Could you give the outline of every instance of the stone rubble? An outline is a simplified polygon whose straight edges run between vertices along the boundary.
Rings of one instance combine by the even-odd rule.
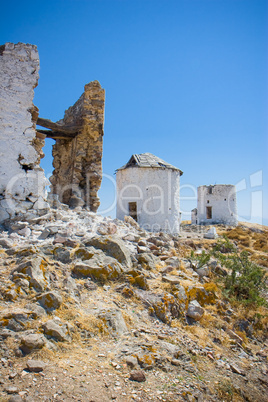
[[[267,341],[259,341],[248,323],[235,318],[235,314],[228,302],[222,299],[220,293],[209,280],[211,272],[215,273],[219,263],[212,259],[202,268],[195,268],[182,251],[187,249],[189,255],[192,248],[186,238],[159,233],[152,234],[141,229],[128,219],[124,222],[97,215],[80,207],[70,209],[58,204],[58,209],[52,207],[48,214],[26,220],[12,219],[5,223],[0,232],[0,268],[1,276],[0,299],[0,398],[10,396],[24,401],[51,400],[69,401],[73,400],[162,401],[221,401],[220,392],[229,381],[242,398],[247,394],[247,400],[265,401],[268,384],[265,380],[268,370],[267,364],[268,348]],[[241,328],[246,328],[251,340],[245,343]],[[199,269],[206,270],[201,276]],[[211,326],[206,326],[211,319]]]

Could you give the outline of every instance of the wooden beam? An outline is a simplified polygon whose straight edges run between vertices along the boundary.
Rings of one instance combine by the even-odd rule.
[[[70,140],[74,138],[76,135],[74,134],[59,132],[54,131],[50,130],[44,130],[36,129],[37,133],[44,134],[47,138],[58,139]]]
[[[65,126],[61,124],[55,123],[50,120],[41,118],[38,118],[37,121],[37,125],[47,128],[56,132],[67,134],[71,134],[75,135],[76,134],[80,131],[82,127],[80,126],[69,126],[65,125]]]

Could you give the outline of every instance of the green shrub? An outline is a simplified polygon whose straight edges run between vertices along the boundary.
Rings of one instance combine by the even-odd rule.
[[[195,254],[193,250],[192,249],[189,259],[191,263],[194,267],[196,269],[198,269],[202,267],[208,263],[210,259],[210,253],[206,253],[203,249],[201,254]]]
[[[218,259],[222,266],[227,267],[228,273],[223,279],[224,287],[224,291],[227,297],[248,304],[267,305],[265,299],[261,297],[261,292],[267,289],[266,280],[266,275],[265,270],[258,265],[249,260],[249,254],[245,251],[239,252],[235,245],[225,236],[223,240],[219,240],[213,250],[213,254],[217,260]],[[223,249],[229,251],[224,254],[220,251]]]

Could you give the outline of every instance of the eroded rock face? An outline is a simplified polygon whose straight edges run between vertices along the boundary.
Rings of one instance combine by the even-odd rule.
[[[7,43],[0,47],[0,70],[1,74],[0,81],[0,154],[0,222],[16,215],[25,214],[28,210],[36,214],[48,208],[46,201],[45,180],[44,172],[39,165],[40,160],[43,156],[42,149],[44,136],[36,135],[35,127],[38,114],[38,109],[33,105],[34,89],[38,84],[39,58],[37,48],[33,45],[20,43],[16,44]]]
[[[53,164],[54,168],[53,175],[50,180],[52,184],[51,189],[54,194],[58,194],[60,201],[67,204],[74,209],[77,206],[88,206],[92,211],[96,212],[100,203],[97,193],[101,185],[102,173],[103,123],[104,125],[104,111],[105,93],[98,81],[93,81],[86,85],[84,92],[77,102],[66,111],[63,119],[58,122],[64,126],[75,126],[79,127],[76,137],[71,139],[57,139],[52,152],[54,159]]]

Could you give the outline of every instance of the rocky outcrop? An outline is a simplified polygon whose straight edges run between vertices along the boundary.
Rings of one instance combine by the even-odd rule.
[[[7,43],[0,47],[0,97],[1,101],[0,106],[0,179],[0,222],[16,215],[22,215],[29,211],[34,214],[43,213],[48,207],[45,188],[46,183],[44,172],[39,166],[40,160],[43,156],[42,147],[44,143],[44,136],[36,134],[35,126],[38,115],[38,109],[33,105],[34,89],[38,85],[39,58],[36,46],[22,43],[15,44]]]
[[[54,159],[53,163],[54,169],[53,174],[50,180],[52,184],[51,189],[54,194],[58,194],[60,201],[67,204],[71,207],[82,206],[88,206],[92,211],[96,212],[100,203],[97,193],[100,187],[102,178],[102,157],[103,135],[105,92],[97,80],[85,85],[84,92],[76,103],[67,110],[63,119],[57,123],[64,127],[77,127],[75,138],[57,139],[52,152]]]
[[[0,231],[0,399],[16,388],[25,400],[69,400],[68,395],[74,395],[82,401],[93,400],[110,401],[115,399],[121,402],[133,400],[229,401],[230,391],[238,399],[266,402],[267,389],[267,310],[264,306],[250,311],[241,305],[231,304],[218,286],[220,261],[214,256],[204,265],[200,264],[206,249],[216,241],[197,238],[177,237],[161,233],[152,234],[130,224],[97,215],[86,210],[72,210],[63,205],[56,210],[52,209],[47,215],[33,219],[27,223],[13,220],[8,231]],[[116,226],[115,234],[108,233]],[[267,239],[267,230],[261,235]],[[146,381],[146,389],[140,387]]]

